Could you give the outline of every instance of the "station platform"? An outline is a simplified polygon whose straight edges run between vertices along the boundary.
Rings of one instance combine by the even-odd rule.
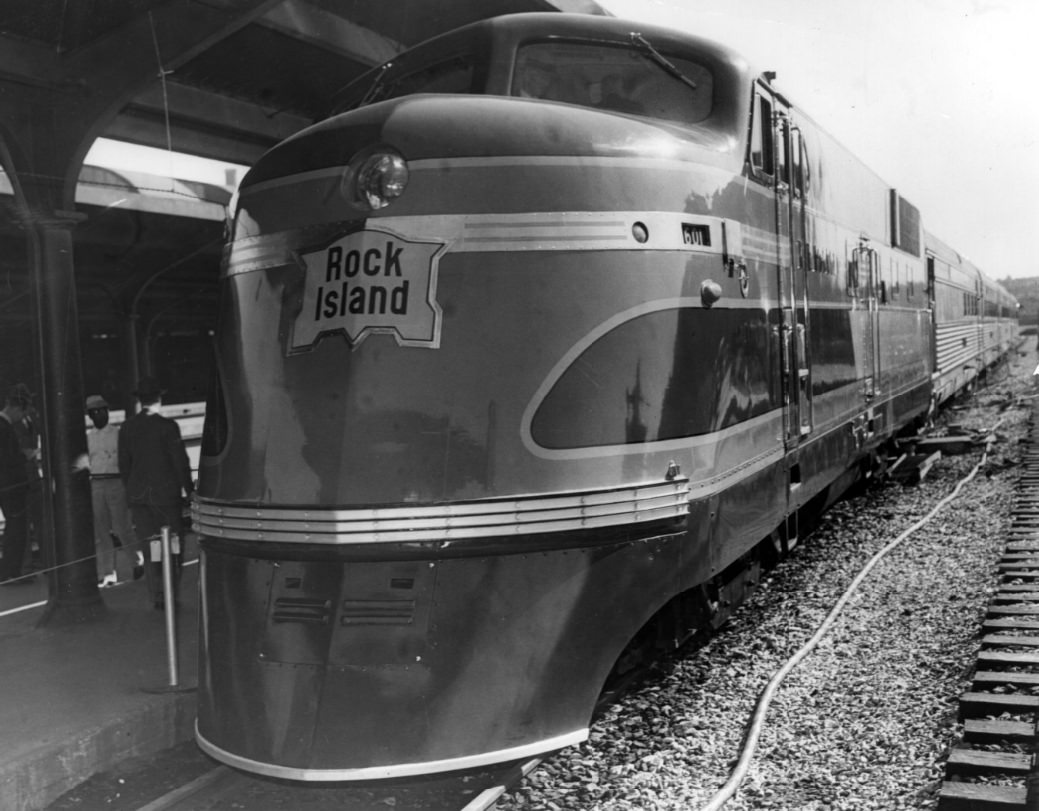
[[[0,586],[0,810],[23,811],[41,810],[65,792],[96,773],[109,769],[130,757],[155,753],[192,738],[196,706],[198,613],[197,608],[198,565],[194,565],[189,544],[182,573],[176,617],[177,656],[176,687],[171,687],[165,616],[149,602],[144,578],[100,590],[106,609],[102,618],[76,626],[57,628],[39,625],[47,601],[48,578],[38,574],[31,584]]]

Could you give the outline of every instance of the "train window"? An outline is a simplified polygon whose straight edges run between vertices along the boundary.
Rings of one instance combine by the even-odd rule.
[[[797,130],[799,147],[799,155],[797,163],[797,182],[799,191],[803,194],[807,194],[810,184],[810,176],[807,147],[800,130]]]
[[[553,41],[525,45],[518,50],[513,77],[511,93],[516,96],[557,101],[588,107],[645,116],[685,124],[700,123],[711,114],[713,103],[713,75],[707,68],[689,60],[669,55],[665,58],[680,76],[674,74],[649,57],[643,50],[595,43]]]
[[[395,74],[393,61],[378,69],[374,76],[367,74],[343,90],[334,108],[336,113],[384,100],[420,93],[465,94],[474,93],[475,58],[469,54],[461,54],[425,66],[417,70]]]
[[[789,166],[788,160],[791,148],[790,142],[791,136],[789,121],[785,116],[782,116],[782,122],[778,130],[779,142],[776,153],[776,175],[779,182],[787,187],[790,185]]]
[[[774,155],[773,142],[772,104],[770,99],[759,93],[755,98],[754,120],[751,125],[750,154],[750,162],[753,173],[771,177],[774,173],[773,159]]]
[[[803,196],[805,190],[803,157],[804,149],[800,128],[792,127],[790,132],[791,140],[792,182],[794,196],[799,198]]]

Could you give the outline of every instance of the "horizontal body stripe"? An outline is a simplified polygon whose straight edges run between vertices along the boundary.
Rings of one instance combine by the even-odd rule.
[[[194,525],[202,535],[226,539],[329,544],[441,542],[479,538],[555,533],[685,518],[688,511],[689,480],[681,479],[639,487],[512,499],[452,503],[441,506],[331,509],[254,508],[226,505],[198,498],[191,507]]]
[[[585,728],[525,745],[464,757],[424,762],[341,769],[310,769],[284,766],[260,762],[231,753],[216,746],[200,734],[196,720],[196,739],[201,749],[214,758],[230,766],[274,778],[311,782],[354,781],[410,777],[450,771],[477,768],[507,761],[521,759],[571,746],[587,739],[589,730]]]
[[[733,255],[740,255],[742,243],[740,223],[724,220],[725,236],[722,218],[669,212],[585,211],[506,215],[430,215],[390,217],[367,220],[368,230],[390,232],[410,241],[443,242],[448,252],[604,250],[620,249],[645,251],[650,250],[685,251],[718,255],[719,273],[723,270],[721,263],[723,243]],[[295,252],[312,246],[308,232],[299,229],[235,240],[231,245],[224,273],[229,276],[299,263]],[[683,229],[691,226],[706,230],[707,238],[700,243],[686,242]],[[641,223],[650,235],[648,242],[637,241],[632,230],[635,223]]]
[[[531,167],[568,168],[601,168],[611,170],[627,169],[644,170],[663,170],[677,173],[689,171],[692,166],[689,162],[663,158],[572,156],[533,156],[474,157],[421,159],[408,162],[409,173],[414,174],[426,171],[440,172],[464,169]],[[242,189],[239,194],[241,200],[268,191],[304,183],[338,183],[345,170],[346,166],[332,166],[263,181]]]
[[[771,466],[781,463],[785,455],[784,448],[778,440],[774,447],[744,461],[711,477],[699,480],[690,486],[690,499],[704,499],[722,492],[726,487],[730,487],[767,469]]]

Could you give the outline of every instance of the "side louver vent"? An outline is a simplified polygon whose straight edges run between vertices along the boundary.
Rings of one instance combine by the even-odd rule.
[[[332,613],[332,601],[310,598],[298,598],[280,597],[276,599],[271,619],[276,623],[292,622],[306,624],[329,624]]]
[[[414,621],[415,605],[415,600],[347,600],[343,602],[340,623],[345,626],[360,625],[409,625]]]

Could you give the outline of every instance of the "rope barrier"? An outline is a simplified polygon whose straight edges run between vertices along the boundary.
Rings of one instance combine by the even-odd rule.
[[[40,568],[17,577],[0,581],[0,585],[5,585],[14,583],[18,581],[34,577],[37,575],[47,575],[53,572],[91,560],[96,560],[97,556],[96,553],[49,567]],[[181,565],[186,566],[197,564],[198,558],[192,558],[191,560],[183,561]],[[116,554],[128,551],[124,548],[116,548]],[[128,582],[126,581],[119,581],[122,583]]]
[[[46,567],[32,571],[17,577],[0,581],[0,585],[5,585],[40,575],[45,575],[58,570],[79,564],[86,561],[92,560],[96,560],[97,555],[93,554],[69,561],[50,567]]]

